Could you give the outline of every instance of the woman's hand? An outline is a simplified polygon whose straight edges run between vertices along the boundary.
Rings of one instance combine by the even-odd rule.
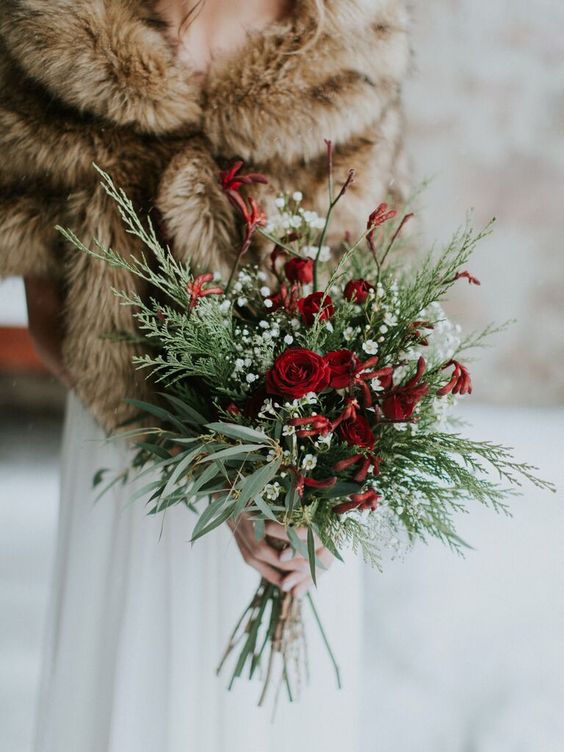
[[[256,538],[254,523],[246,515],[241,515],[237,520],[229,523],[244,560],[248,564],[259,572],[264,579],[296,597],[305,595],[313,583],[308,560],[293,551],[284,527],[278,523],[266,522],[265,529],[266,538],[260,540]],[[318,575],[330,567],[334,558],[316,537],[316,556],[325,569],[317,568]],[[296,529],[297,536],[304,542],[307,538],[307,529]],[[268,542],[268,537],[286,545],[282,550]]]
[[[64,366],[62,354],[62,322],[63,300],[59,285],[54,281],[41,278],[25,277],[25,285],[29,326],[29,331],[36,350],[41,360],[50,372],[60,380],[68,388],[72,388],[72,382],[69,374]]]

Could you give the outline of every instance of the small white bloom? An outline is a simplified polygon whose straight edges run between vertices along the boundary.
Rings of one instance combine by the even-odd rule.
[[[350,326],[345,329],[343,333],[344,339],[348,342],[352,340],[354,336],[355,333],[353,327],[350,327]]]
[[[272,308],[273,306],[273,301],[268,299],[264,299],[264,304],[266,308]]]
[[[382,325],[381,325],[379,330],[380,332],[380,333],[384,334],[388,332],[388,326],[384,324]]]
[[[326,321],[325,327],[329,332],[333,332],[334,330],[334,328],[331,322],[330,321]]]
[[[290,325],[296,330],[300,328],[301,327],[301,323],[299,319],[295,319],[295,318],[290,321]]]
[[[302,218],[298,215],[293,215],[290,220],[290,226],[294,228],[298,228],[301,227],[302,223]]]
[[[223,300],[219,306],[219,309],[222,314],[226,314],[230,311],[231,307],[231,301],[229,300]]]
[[[238,370],[242,370],[245,365],[245,361],[243,359],[239,358],[238,357],[235,361],[235,369]]]
[[[317,463],[317,458],[311,454],[307,454],[302,461],[302,468],[307,471],[311,471],[316,467]]]
[[[271,293],[270,287],[264,286],[260,288],[260,294],[264,297],[268,297]]]
[[[297,202],[301,202],[303,198],[303,196],[302,192],[298,191],[295,191],[292,196],[293,200]]]
[[[373,340],[368,340],[363,343],[362,347],[365,352],[370,355],[375,355],[378,351],[378,343]]]
[[[317,446],[322,447],[329,447],[331,443],[333,437],[333,433],[330,433],[324,436],[319,436],[316,441]]]
[[[281,490],[280,484],[276,482],[275,483],[266,485],[264,491],[266,498],[270,500],[275,500],[279,497]]]
[[[383,391],[383,387],[378,379],[374,379],[371,381],[371,385],[372,391],[377,392]]]
[[[290,425],[284,425],[284,426],[282,430],[282,435],[285,436],[291,436],[295,434],[295,427]]]
[[[263,329],[268,329],[270,325],[266,320],[262,320],[260,321],[259,322],[259,327]]]
[[[304,211],[303,213],[303,217],[305,222],[310,225],[314,222],[318,220],[318,216],[316,212],[312,211]]]
[[[233,290],[236,292],[241,292],[242,290],[242,285],[238,280],[233,286]]]
[[[259,378],[258,375],[252,373],[248,373],[246,376],[246,379],[247,383],[251,384],[255,382]]]
[[[285,197],[281,195],[276,198],[274,202],[277,208],[284,208],[286,201]]]
[[[237,305],[240,307],[242,307],[246,305],[248,301],[246,297],[242,296],[240,296],[237,300]]]
[[[284,342],[285,344],[290,345],[294,342],[294,338],[292,335],[288,334],[284,337]]]

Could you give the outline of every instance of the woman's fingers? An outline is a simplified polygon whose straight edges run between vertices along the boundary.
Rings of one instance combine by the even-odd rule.
[[[278,587],[282,587],[284,575],[279,571],[265,563],[251,557],[249,559],[245,559],[246,562],[260,573],[262,577],[272,584]]]
[[[294,555],[292,549],[288,549],[291,555],[282,559],[280,554],[286,551],[281,552],[277,549],[269,544],[265,541],[262,541],[254,546],[252,552],[253,556],[259,560],[263,561],[285,572],[290,572],[295,570],[306,571],[309,567],[308,561],[300,555]]]
[[[286,530],[284,526],[278,523],[271,521],[267,521],[265,524],[265,534],[273,538],[287,542],[289,542],[289,539]]]
[[[292,572],[284,577],[280,588],[285,592],[291,592],[296,588],[308,584],[308,588],[312,583],[312,579],[310,573],[296,572]]]
[[[313,584],[309,566],[309,562],[307,562],[307,566],[305,570],[296,570],[284,576],[282,581],[281,588],[284,592],[290,592],[295,597],[303,597],[309,590]],[[316,552],[317,559],[321,562],[322,566],[318,566],[316,573],[317,577],[321,576],[332,564],[334,560],[333,556],[325,547],[319,547]]]
[[[281,524],[271,521],[267,521],[265,525],[265,534],[268,536],[290,543],[286,528]],[[308,528],[303,527],[301,528],[294,528],[294,530],[300,540],[306,543],[308,534]],[[320,547],[322,545],[318,536],[314,532],[314,538],[316,547]]]
[[[309,581],[305,581],[295,587],[292,592],[292,596],[299,599],[304,597],[310,589],[313,584],[311,577]]]
[[[244,515],[235,520],[229,523],[241,553],[245,562],[254,568],[269,582],[297,597],[304,595],[313,583],[308,560],[292,549],[284,526],[270,521],[265,524],[265,535],[289,544],[282,552],[275,546],[270,544],[267,538],[257,540],[253,521]],[[318,565],[318,575],[322,574],[333,562],[333,557],[316,536],[316,556],[321,565]],[[295,528],[296,533],[303,541],[307,540],[307,528]]]

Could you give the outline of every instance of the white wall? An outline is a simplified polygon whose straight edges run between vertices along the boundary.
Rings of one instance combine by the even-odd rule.
[[[495,320],[518,319],[517,324],[487,352],[475,370],[479,400],[541,404],[564,403],[564,247],[564,12],[563,0],[415,0],[413,39],[417,69],[406,90],[409,127],[409,144],[419,178],[436,177],[424,200],[422,218],[428,239],[446,239],[464,220],[467,209],[474,206],[477,225],[496,215],[498,222],[493,236],[482,244],[470,267],[482,281],[482,288],[459,287],[456,304],[451,307],[471,329]]]
[[[25,326],[27,323],[27,317],[23,282],[19,279],[11,278],[0,282],[0,327],[5,326]]]

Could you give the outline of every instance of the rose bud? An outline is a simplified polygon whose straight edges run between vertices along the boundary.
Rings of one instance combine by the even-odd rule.
[[[267,390],[269,394],[285,396],[297,399],[311,392],[319,393],[329,386],[330,374],[329,367],[324,358],[312,351],[304,348],[293,348],[287,350],[276,359],[272,367],[266,374],[266,380]]]
[[[335,389],[342,389],[348,387],[354,378],[359,361],[356,355],[350,350],[344,349],[338,351],[330,352],[325,355],[325,359],[329,366],[331,374],[330,379],[330,386]]]
[[[348,282],[344,290],[344,295],[347,300],[359,304],[363,303],[368,298],[370,291],[374,289],[373,285],[363,279],[356,279]]]
[[[338,426],[338,431],[339,435],[345,442],[351,446],[355,446],[372,450],[374,448],[376,440],[369,423],[363,416],[357,415],[354,419],[345,421]]]
[[[332,300],[329,295],[322,292],[317,292],[297,301],[297,305],[303,320],[308,326],[312,326],[317,316],[321,320],[326,320],[332,317],[334,313],[334,308]]]
[[[289,281],[294,283],[309,284],[313,281],[313,275],[314,263],[312,259],[306,259],[294,257],[287,262],[284,267],[284,271],[286,276]]]

